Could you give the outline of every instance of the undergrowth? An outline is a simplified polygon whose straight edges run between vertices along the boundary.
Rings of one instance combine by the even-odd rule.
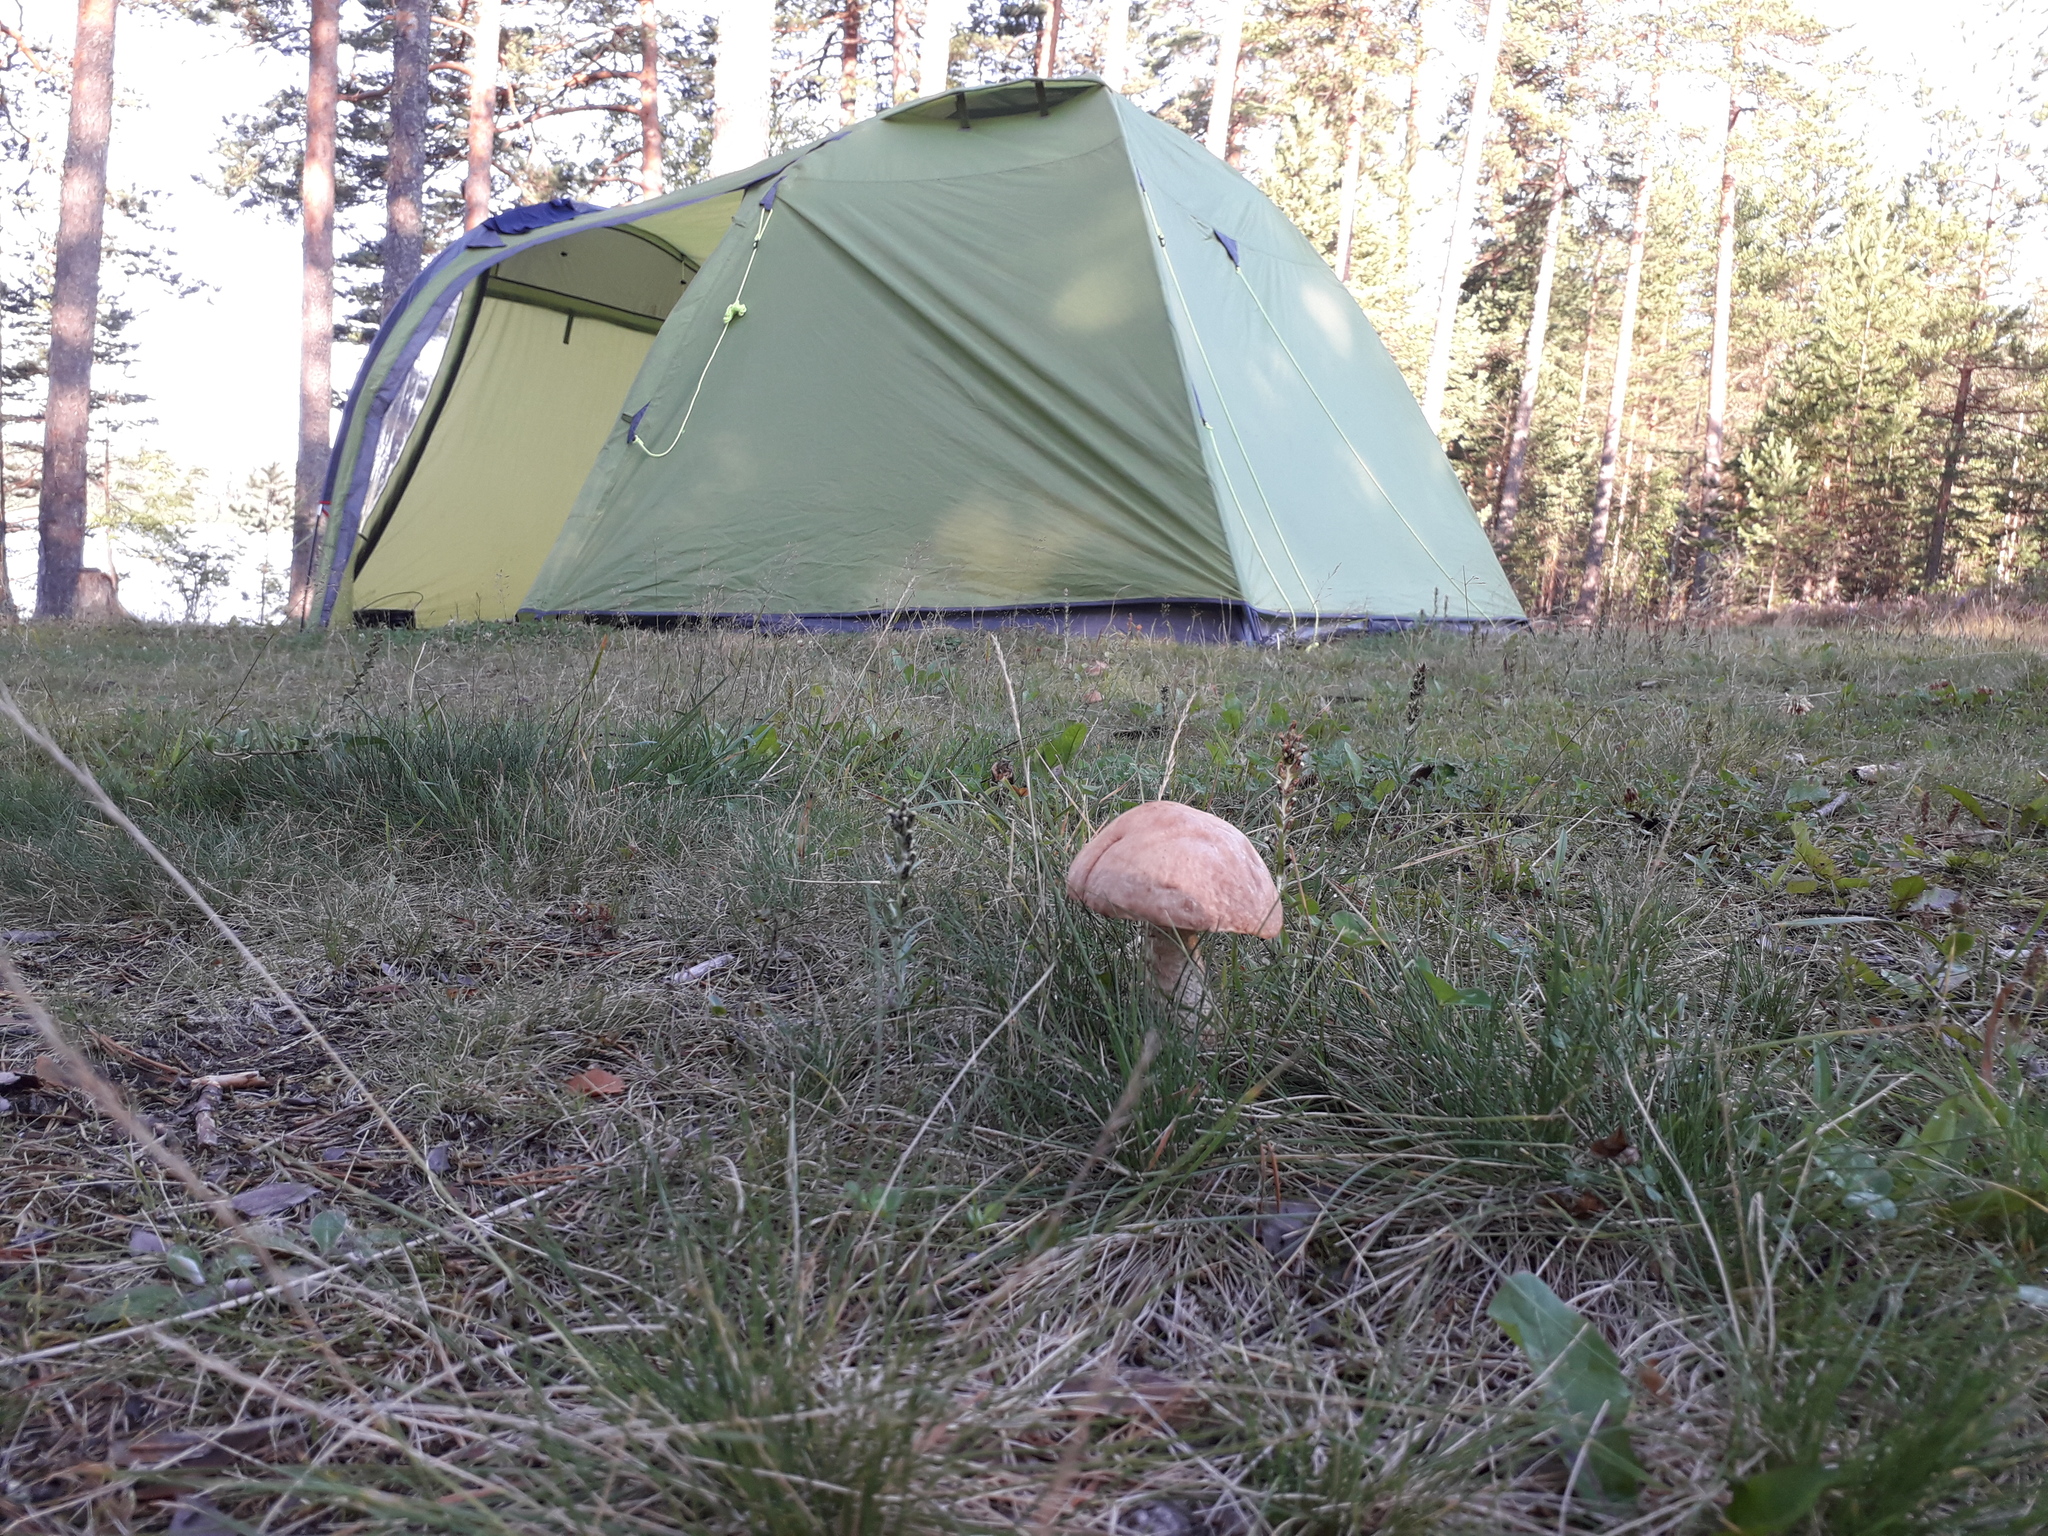
[[[226,1194],[292,1185],[262,1232],[296,1277],[297,1305],[264,1293],[238,1240],[43,1069],[25,1015],[5,1023],[7,1233],[0,1233],[0,1510],[22,1531],[178,1528],[691,1531],[2023,1531],[2039,1529],[2048,1287],[2048,1057],[2034,1034],[2048,868],[2048,665],[2025,633],[1758,629],[1375,637],[1285,653],[1006,633],[789,638],[520,625],[399,636],[25,630],[0,637],[0,676],[285,979],[322,1039],[298,1033],[143,855],[19,739],[0,743],[0,922],[30,982],[129,1097]],[[1132,934],[1065,901],[1072,852],[1121,808],[1165,793],[1236,821],[1281,871],[1286,936],[1209,942],[1210,1017],[1175,1022],[1152,993]]]

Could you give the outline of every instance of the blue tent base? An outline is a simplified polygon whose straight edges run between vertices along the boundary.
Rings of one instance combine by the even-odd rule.
[[[830,614],[593,612],[520,610],[521,619],[573,619],[655,629],[716,628],[753,630],[770,634],[862,632],[880,629],[1030,630],[1093,638],[1115,633],[1187,643],[1289,644],[1333,639],[1348,635],[1396,632],[1420,626],[1467,632],[1526,628],[1524,618],[1461,618],[1437,616],[1320,616],[1315,619],[1262,612],[1242,604],[1184,599],[1178,601],[1084,603],[963,610],[911,609]]]

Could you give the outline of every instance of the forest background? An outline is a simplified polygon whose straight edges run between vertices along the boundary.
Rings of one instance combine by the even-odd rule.
[[[1275,198],[1329,258],[1410,374],[1532,614],[1674,613],[2030,586],[2048,578],[2048,337],[2048,21],[2027,5],[1976,0],[1942,10],[1731,0],[1678,9],[1649,0],[1494,0],[1488,3],[1038,0],[733,0],[711,13],[647,0],[439,0],[417,9],[338,7],[332,392],[340,390],[405,277],[485,206],[499,208],[561,194],[615,203],[814,136],[922,90],[1034,72],[1100,72],[1157,115],[1206,141]],[[298,428],[308,8],[277,0],[160,0],[121,9],[86,470],[87,564],[118,570],[131,611],[187,619],[274,618],[286,604],[292,520],[307,474]],[[25,611],[34,591],[54,265],[76,12],[58,0],[0,6],[0,418],[9,592]],[[495,22],[494,79],[473,66]]]

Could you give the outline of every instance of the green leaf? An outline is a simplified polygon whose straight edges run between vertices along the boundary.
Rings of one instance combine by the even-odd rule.
[[[1742,1536],[1778,1536],[1809,1514],[1836,1477],[1835,1471],[1811,1464],[1774,1468],[1752,1476],[1733,1486],[1731,1500],[1725,1511],[1726,1521]]]
[[[202,1259],[196,1250],[184,1245],[176,1245],[167,1249],[162,1256],[164,1266],[174,1278],[192,1285],[204,1284],[206,1278]]]
[[[1331,826],[1332,831],[1336,833],[1342,833],[1352,825],[1355,819],[1353,813],[1346,811],[1339,811],[1332,817]]]
[[[310,1239],[317,1251],[324,1256],[333,1252],[348,1229],[348,1219],[344,1211],[334,1208],[330,1208],[317,1213],[312,1219],[309,1226]]]
[[[85,1315],[88,1322],[99,1323],[144,1321],[169,1315],[181,1309],[185,1301],[184,1294],[171,1285],[149,1284],[135,1287],[116,1293],[93,1307]]]
[[[1039,746],[1036,756],[1046,768],[1062,767],[1070,763],[1079,751],[1088,733],[1088,727],[1084,722],[1074,721],[1068,723]]]
[[[1929,889],[1928,881],[1920,875],[1914,874],[1894,878],[1890,883],[1890,898],[1893,910],[1902,910]]]
[[[1542,1379],[1545,1398],[1555,1416],[1553,1428],[1567,1454],[1575,1456],[1586,1446],[1588,1463],[1609,1495],[1633,1499],[1643,1477],[1624,1424],[1631,1399],[1630,1386],[1614,1350],[1590,1321],[1561,1300],[1540,1277],[1526,1271],[1508,1277],[1489,1305],[1488,1314],[1519,1347]]]

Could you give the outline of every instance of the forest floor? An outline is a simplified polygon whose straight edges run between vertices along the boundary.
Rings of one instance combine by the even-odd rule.
[[[26,1003],[1,1016],[0,1517],[7,1530],[687,1532],[2039,1531],[2048,1430],[2048,1058],[2034,950],[2048,881],[2048,633],[1982,613],[1950,626],[1383,636],[1282,652],[952,633],[794,639],[540,626],[298,636],[247,630],[0,632],[0,675],[26,715],[90,770],[291,996],[272,992],[170,878],[13,727],[0,721],[0,925],[25,987],[196,1177],[181,1183],[97,1106]],[[1211,941],[1212,1017],[1176,1025],[1149,989],[1133,931],[1067,902],[1064,868],[1092,827],[1161,791],[1231,818],[1285,868],[1285,939]]]

